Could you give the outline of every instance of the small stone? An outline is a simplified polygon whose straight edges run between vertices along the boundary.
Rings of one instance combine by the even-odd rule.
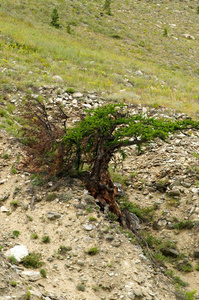
[[[170,248],[165,248],[167,247],[163,248],[160,250],[164,256],[168,256],[176,258],[179,256],[179,252],[177,250]]]
[[[179,197],[180,195],[180,191],[178,190],[172,190],[168,191],[168,196],[172,197],[176,197],[174,196]]]
[[[61,76],[57,75],[53,76],[54,81],[59,82],[63,82],[63,80]]]
[[[24,271],[20,273],[20,276],[26,279],[26,280],[33,281],[33,282],[38,280],[41,279],[41,275],[40,272],[36,271]]]
[[[107,235],[106,238],[106,240],[111,241],[115,240],[114,239],[114,236],[111,235]]]
[[[48,212],[47,218],[50,220],[54,220],[57,219],[61,217],[61,215],[55,212]]]
[[[94,227],[93,226],[88,224],[84,224],[83,227],[86,231],[90,231],[94,229]]]
[[[143,74],[144,73],[140,70],[137,70],[137,72],[136,70],[134,74],[137,76],[142,76]]]
[[[79,98],[83,97],[83,94],[79,92],[77,92],[73,94],[74,99],[75,98]]]

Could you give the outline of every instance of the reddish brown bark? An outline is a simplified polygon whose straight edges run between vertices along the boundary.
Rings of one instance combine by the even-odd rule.
[[[109,206],[109,210],[115,214],[120,218],[121,216],[121,211],[115,199],[115,197],[117,193],[117,189],[114,185],[111,179],[110,174],[108,170],[109,163],[111,159],[112,155],[112,151],[106,152],[103,147],[99,147],[91,174],[90,174],[84,178],[85,185],[86,187],[95,198],[99,200],[100,206],[104,208],[108,205]]]

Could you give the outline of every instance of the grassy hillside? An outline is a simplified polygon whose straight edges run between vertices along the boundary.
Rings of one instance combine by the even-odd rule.
[[[55,84],[53,76],[58,74],[64,80],[59,86],[69,87],[73,86],[76,90],[87,91],[105,92],[105,96],[119,100],[124,99],[134,102],[149,103],[155,105],[160,104],[164,106],[173,107],[192,115],[199,114],[198,104],[199,98],[199,35],[198,30],[199,18],[197,1],[148,1],[144,0],[138,1],[127,0],[123,1],[115,0],[111,3],[111,15],[107,15],[103,10],[104,0],[66,0],[31,0],[1,0],[0,13],[0,54],[1,98],[5,98],[6,93],[18,89],[29,92],[36,86]],[[59,13],[61,28],[57,29],[50,26],[52,10],[56,7]],[[188,37],[182,36],[188,33]]]

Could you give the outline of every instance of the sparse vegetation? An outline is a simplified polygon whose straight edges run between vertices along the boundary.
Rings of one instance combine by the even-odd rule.
[[[9,262],[14,265],[17,264],[18,264],[18,263],[17,259],[13,256],[10,256],[9,258]]]
[[[13,287],[16,287],[18,283],[15,281],[11,281],[10,285]]]
[[[10,202],[10,206],[15,209],[20,206],[20,202],[18,200],[14,200]]]
[[[47,276],[46,271],[45,269],[41,269],[40,272],[41,276],[44,278],[48,277]]]
[[[46,235],[44,235],[41,240],[43,244],[44,243],[45,244],[50,243],[50,237]]]
[[[13,236],[16,237],[18,237],[20,233],[18,230],[14,230],[13,232]]]
[[[27,256],[22,259],[21,263],[22,263],[24,267],[28,268],[32,268],[35,269],[39,268],[44,264],[41,260],[41,254],[39,253],[33,252],[31,253]]]
[[[54,27],[56,28],[60,28],[61,26],[59,20],[59,14],[57,8],[54,8],[51,15],[51,20],[50,24]]]
[[[93,247],[89,249],[85,252],[88,254],[92,256],[96,255],[99,251],[99,248],[97,247]]]
[[[62,255],[64,255],[68,252],[72,250],[72,247],[68,246],[61,245],[58,250],[58,253]]]
[[[85,291],[85,286],[82,284],[78,284],[76,287],[78,291]]]
[[[38,239],[38,234],[35,232],[34,231],[31,235],[31,239],[36,240],[34,239]]]

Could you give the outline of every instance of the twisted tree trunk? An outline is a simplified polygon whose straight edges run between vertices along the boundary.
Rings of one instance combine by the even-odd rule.
[[[117,215],[119,219],[121,216],[121,211],[115,199],[115,197],[117,193],[117,189],[114,185],[111,179],[111,177],[108,169],[109,165],[109,163],[113,155],[112,151],[107,151],[102,147],[98,147],[96,158],[94,162],[94,163],[91,174],[87,175],[84,179],[85,185],[86,187],[90,192],[99,202],[101,207],[104,208],[108,205],[110,211]]]

